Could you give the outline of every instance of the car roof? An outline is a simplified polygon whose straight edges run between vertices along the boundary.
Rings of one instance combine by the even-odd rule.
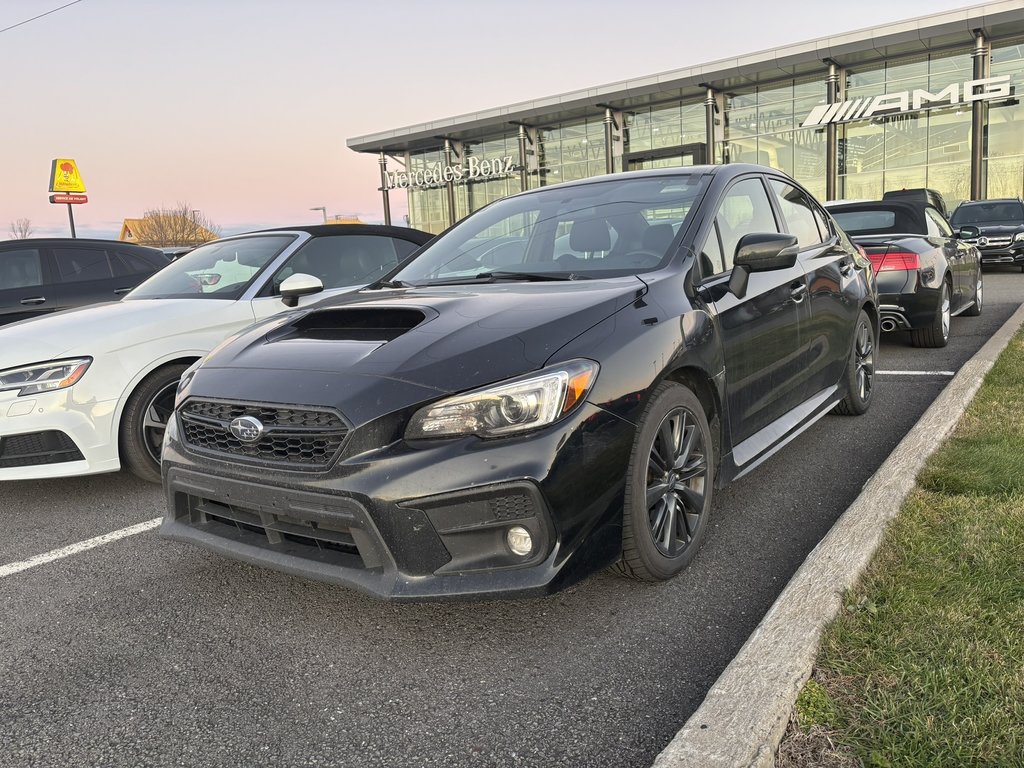
[[[420,243],[424,243],[433,238],[432,234],[414,228],[385,225],[363,224],[321,224],[317,225],[302,225],[286,227],[277,227],[251,232],[244,234],[255,234],[273,232],[305,232],[313,236],[346,235],[379,235],[396,237]]]
[[[126,242],[120,240],[97,238],[86,238],[32,237],[0,241],[0,250],[12,250],[16,248],[29,246],[42,247],[59,245],[63,246],[76,245],[101,245],[107,247],[115,247],[125,249],[141,250],[154,255],[159,255],[167,258],[167,254],[155,247]]]

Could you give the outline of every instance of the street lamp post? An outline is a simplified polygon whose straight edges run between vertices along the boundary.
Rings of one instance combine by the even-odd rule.
[[[313,207],[309,209],[312,211],[316,211],[318,210],[322,212],[323,218],[323,222],[327,224],[327,215],[325,206],[321,206],[317,207]]]

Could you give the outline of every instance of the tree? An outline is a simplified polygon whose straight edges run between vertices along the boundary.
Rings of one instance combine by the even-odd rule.
[[[134,241],[140,244],[158,247],[183,246],[197,245],[218,238],[220,233],[220,227],[214,224],[197,209],[193,209],[188,202],[179,202],[175,208],[148,209],[141,220],[137,221],[133,228]]]
[[[26,218],[20,218],[10,223],[10,234],[13,239],[25,239],[30,237],[33,232],[30,219]]]

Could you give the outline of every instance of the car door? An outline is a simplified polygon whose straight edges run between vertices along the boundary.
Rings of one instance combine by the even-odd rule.
[[[745,295],[739,298],[727,289],[737,242],[746,234],[781,231],[762,176],[752,175],[736,180],[723,195],[700,257],[702,263],[717,270],[704,284],[714,306],[721,334],[725,362],[727,399],[732,440],[738,451],[737,460],[741,464],[758,453],[761,440],[754,440],[750,457],[745,457],[739,444],[757,434],[800,404],[802,397],[801,323],[807,317],[806,280],[799,261],[792,268],[750,273]],[[777,434],[765,444],[778,440]]]
[[[93,245],[60,245],[51,248],[59,283],[55,292],[61,309],[117,300],[132,287],[128,282],[118,281],[113,272],[107,250],[103,246]],[[117,292],[117,288],[128,289]]]
[[[846,250],[839,238],[832,230],[825,216],[806,192],[785,180],[772,177],[769,184],[788,232],[798,237],[799,249],[798,264],[802,266],[808,285],[808,312],[801,327],[803,394],[805,400],[834,387],[846,369],[852,337],[859,306],[849,300],[848,291],[851,281],[857,280],[853,253]]]
[[[39,316],[53,311],[58,305],[55,299],[52,285],[48,284],[48,272],[44,252],[40,247],[18,244],[17,246],[0,250],[0,325],[7,324]]]
[[[330,296],[358,288],[380,278],[419,247],[413,242],[384,235],[362,234],[339,234],[311,238],[291,255],[268,279],[253,301],[253,311],[258,320],[286,309],[279,297],[281,283],[293,274],[307,274],[319,279],[325,288],[322,292],[300,297],[298,306],[305,306]]]
[[[949,265],[952,281],[951,311],[957,313],[967,301],[973,300],[976,278],[975,273],[975,262],[971,255],[970,246],[955,237],[951,227],[937,210],[929,206],[924,208],[928,237],[939,245]]]

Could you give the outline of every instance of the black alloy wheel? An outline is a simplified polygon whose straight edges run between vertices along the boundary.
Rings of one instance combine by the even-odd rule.
[[[861,309],[855,329],[853,344],[846,372],[847,394],[833,410],[840,415],[862,415],[869,409],[873,393],[873,383],[875,372],[875,333],[873,324],[865,311]]]
[[[623,556],[617,567],[620,573],[646,581],[661,581],[676,575],[691,562],[703,540],[711,507],[714,464],[712,442],[706,414],[699,400],[690,390],[680,384],[668,382],[659,386],[653,395],[641,420],[627,472],[623,528]]]
[[[188,366],[179,364],[164,367],[150,374],[136,389],[128,399],[122,418],[120,433],[120,456],[123,465],[141,479],[156,483],[160,483],[160,458],[163,440],[169,420],[173,413],[175,395],[180,378]]]

